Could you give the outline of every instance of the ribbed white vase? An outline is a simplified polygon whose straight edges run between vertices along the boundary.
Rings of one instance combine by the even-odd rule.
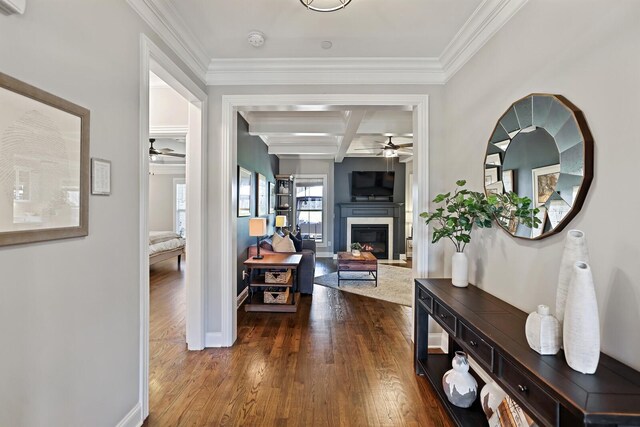
[[[565,308],[569,287],[573,272],[573,267],[578,260],[588,264],[590,262],[587,248],[585,234],[579,230],[569,230],[565,243],[565,246],[561,261],[556,298],[556,309],[555,316],[562,325],[565,314]]]
[[[563,343],[566,361],[571,368],[584,374],[594,374],[597,368],[600,355],[600,330],[598,308],[592,274],[590,267],[587,263],[579,261],[574,264],[572,279],[567,296],[563,326]]]
[[[466,254],[463,252],[456,252],[452,257],[452,284],[457,287],[468,287],[468,260]]]
[[[539,305],[537,311],[529,314],[525,326],[525,331],[528,344],[533,350],[543,355],[555,355],[560,349],[561,339],[560,326],[558,321],[554,316],[550,315],[549,307],[545,305]]]

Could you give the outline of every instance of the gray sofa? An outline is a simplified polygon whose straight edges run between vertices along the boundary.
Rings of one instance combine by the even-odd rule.
[[[299,282],[299,291],[303,294],[312,294],[313,292],[315,272],[316,242],[312,240],[302,240],[302,260],[300,265],[298,268]],[[272,250],[267,248],[271,246],[269,241],[262,241],[260,250],[261,254],[276,253]],[[248,248],[248,257],[256,256],[257,248],[255,244]]]

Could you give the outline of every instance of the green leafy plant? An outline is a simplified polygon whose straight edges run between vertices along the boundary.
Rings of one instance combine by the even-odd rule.
[[[432,202],[444,204],[431,212],[422,212],[419,217],[424,218],[427,225],[434,222],[432,243],[436,243],[443,238],[449,238],[453,243],[457,252],[463,252],[466,246],[471,240],[471,232],[474,225],[480,228],[491,228],[493,218],[497,219],[501,225],[506,227],[512,221],[516,221],[529,227],[537,227],[541,221],[535,216],[540,210],[536,208],[531,209],[531,200],[526,197],[519,197],[516,193],[500,194],[491,194],[487,197],[482,193],[465,189],[466,180],[457,180],[455,192],[437,195]]]
[[[360,243],[356,242],[355,242],[351,244],[351,250],[357,250],[359,251],[363,249],[363,247]]]

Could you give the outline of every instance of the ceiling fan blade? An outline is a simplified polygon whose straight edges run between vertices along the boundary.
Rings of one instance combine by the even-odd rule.
[[[169,153],[175,151],[175,150],[168,148],[160,148],[157,150],[163,153]]]
[[[399,148],[408,147],[412,147],[413,145],[413,143],[406,143],[402,144],[394,144],[395,146]]]
[[[358,151],[367,150],[367,151],[376,150],[380,149],[380,147],[372,147],[368,148],[358,148],[354,149],[354,151]]]
[[[175,153],[171,153],[163,152],[159,154],[161,155],[173,157],[185,158],[186,156],[186,154]]]

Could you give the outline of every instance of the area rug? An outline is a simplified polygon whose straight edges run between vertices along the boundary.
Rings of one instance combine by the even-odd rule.
[[[339,289],[338,284],[337,272],[317,277],[313,280],[316,284],[340,290],[407,306],[412,306],[413,290],[412,269],[382,264],[378,264],[378,286],[372,281],[363,282],[357,281],[341,280]],[[341,277],[360,278],[372,277],[366,272],[347,272],[341,273]]]

